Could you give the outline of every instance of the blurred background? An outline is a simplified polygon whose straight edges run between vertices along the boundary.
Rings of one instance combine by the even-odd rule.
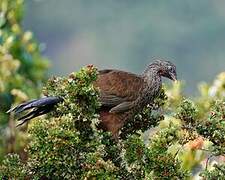
[[[43,53],[52,61],[50,75],[65,75],[87,64],[94,64],[100,68],[116,68],[139,73],[143,70],[153,57],[161,57],[173,61],[177,66],[179,78],[185,80],[187,93],[195,95],[197,90],[196,85],[198,81],[211,81],[217,74],[225,69],[225,10],[225,2],[221,0],[214,1],[210,0],[200,0],[196,2],[195,0],[182,1],[178,0],[164,1],[143,0],[141,1],[132,0],[122,1],[115,0],[99,1],[94,0],[90,1],[84,0],[30,0],[24,2],[26,3],[24,24],[25,28],[33,31],[35,36],[42,45]]]

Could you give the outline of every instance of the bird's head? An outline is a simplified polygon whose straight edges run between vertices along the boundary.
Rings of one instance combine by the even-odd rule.
[[[147,74],[153,71],[159,75],[165,77],[166,77],[174,81],[178,80],[177,79],[176,66],[172,63],[169,61],[161,60],[157,60],[155,61],[149,65],[147,69],[146,69],[144,73],[146,74],[147,72]]]

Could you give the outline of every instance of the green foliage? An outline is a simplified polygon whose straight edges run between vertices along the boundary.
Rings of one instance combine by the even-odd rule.
[[[180,160],[177,159],[176,154],[175,155],[168,152],[169,147],[170,147],[179,140],[179,129],[180,127],[176,125],[171,122],[168,127],[159,131],[153,136],[152,140],[149,145],[148,150],[149,148],[147,159],[147,163],[146,163],[148,171],[151,172],[151,177],[154,179],[159,179],[163,178],[168,179],[184,179],[190,176],[190,174],[185,170],[181,168],[181,164]]]
[[[135,179],[137,178],[141,179],[149,176],[160,177],[159,173],[162,169],[168,174],[168,178],[173,177],[183,177],[188,175],[180,169],[180,162],[174,158],[169,159],[166,151],[173,141],[173,136],[174,128],[170,127],[159,133],[156,137],[152,139],[149,147],[145,145],[141,137],[143,132],[130,131],[127,135],[127,139],[122,139],[116,142],[108,132],[103,132],[97,128],[99,123],[97,111],[100,105],[98,100],[99,96],[98,91],[93,85],[93,81],[97,79],[97,69],[92,66],[86,68],[82,68],[78,73],[73,73],[67,78],[53,78],[48,81],[47,86],[43,89],[44,94],[51,96],[60,96],[65,100],[57,106],[54,112],[49,115],[47,119],[41,119],[34,121],[29,130],[31,141],[27,149],[29,153],[29,157],[24,166],[25,173],[33,178],[75,179],[86,178],[111,179],[114,178],[124,179],[129,178]],[[150,164],[155,163],[155,168],[160,156],[169,160],[167,161],[162,161],[157,170],[152,169]],[[152,117],[151,112],[145,114],[145,118],[151,122]],[[169,139],[166,138],[169,133],[171,135]],[[133,129],[138,130],[135,126]],[[173,164],[172,168],[168,167]],[[171,162],[178,162],[175,164]]]
[[[0,103],[0,123],[1,127],[0,148],[0,162],[4,153],[9,152],[14,152],[17,148],[17,153],[22,149],[17,146],[21,146],[22,142],[24,138],[24,133],[16,131],[13,127],[13,116],[10,117],[11,120],[9,124],[9,115],[5,113],[13,104],[17,104],[22,102],[28,100],[28,98],[37,98],[40,94],[41,84],[45,79],[45,71],[48,66],[48,62],[40,53],[40,48],[34,39],[32,32],[28,31],[24,31],[21,26],[23,14],[23,0],[1,0],[0,3]],[[12,141],[9,139],[16,139],[16,141]],[[5,134],[8,130],[10,133]],[[6,127],[10,124],[10,127]],[[10,136],[6,135],[10,134]]]
[[[205,164],[203,168],[204,170],[201,176],[207,179],[223,179],[225,175],[225,171],[223,170],[224,162],[221,165],[218,161],[214,166],[213,170],[204,168],[209,166],[209,162],[210,158],[214,156],[224,156],[225,148],[224,133],[225,135],[225,104],[224,97],[225,87],[224,89],[225,78],[224,73],[220,73],[212,85],[203,84],[200,86],[200,90],[201,96],[196,98],[195,102],[185,99],[181,103],[177,110],[176,117],[181,120],[182,124],[182,137],[180,143],[184,144],[190,141],[188,144],[191,151],[206,148],[205,150],[208,152],[208,159]],[[191,154],[196,155],[196,152]]]
[[[23,167],[24,166],[22,162],[20,160],[19,156],[15,154],[9,154],[3,161],[1,166],[0,167],[0,173],[1,171],[0,178],[2,179],[6,178],[7,179],[24,179],[26,174],[25,173]]]
[[[98,101],[98,95],[95,90],[93,85],[92,82],[96,80],[97,76],[97,69],[92,66],[88,66],[85,70],[85,68],[81,69],[78,73],[73,73],[68,77],[70,78],[53,78],[48,81],[47,85],[44,89],[43,94],[47,95],[48,96],[56,96],[63,97],[64,101],[58,107],[52,116],[56,115],[57,116],[65,114],[69,114],[69,113],[82,119],[84,116],[87,118],[95,113],[97,108],[101,105]]]
[[[204,137],[210,140],[213,144],[214,151],[213,149],[214,154],[219,155],[223,155],[225,151],[225,140],[224,136],[225,132],[225,101],[220,101],[217,101],[214,106],[213,106],[208,118],[200,124],[198,125],[197,130],[198,128],[198,133],[202,135]]]
[[[196,130],[196,126],[198,123],[198,111],[196,106],[194,102],[188,99],[183,99],[177,109],[176,115],[175,116],[176,118],[181,120],[182,128],[181,132],[182,136],[182,137],[180,140],[180,144],[184,145],[186,143],[197,138],[199,136]]]
[[[223,180],[225,176],[225,164],[221,165],[219,165],[215,164],[212,170],[206,170],[201,173],[201,175],[204,179],[217,180]]]
[[[178,106],[177,115],[176,113],[177,118],[182,120],[186,123],[184,124],[189,124],[193,125],[195,123],[194,121],[196,120],[198,113],[197,109],[196,108],[196,107],[193,102],[187,99],[184,99],[181,103],[179,107]]]
[[[125,142],[125,158],[131,172],[135,172],[135,178],[140,179],[148,178],[153,179],[184,179],[190,176],[189,172],[184,169],[183,170],[181,166],[181,162],[175,155],[171,154],[168,150],[173,144],[179,140],[179,136],[178,131],[179,127],[172,123],[170,123],[168,127],[163,129],[159,131],[151,137],[148,145],[146,145],[140,135],[133,135],[128,138]]]
[[[16,173],[19,167],[26,177],[39,179],[43,178],[66,179],[160,179],[187,179],[191,177],[191,170],[203,160],[204,154],[201,155],[202,159],[194,160],[197,155],[197,150],[202,148],[204,144],[204,139],[212,142],[211,145],[206,146],[208,152],[212,155],[216,156],[224,154],[224,102],[220,101],[211,104],[211,110],[208,110],[209,118],[203,119],[198,109],[199,101],[195,102],[188,99],[184,99],[173,97],[173,100],[178,106],[171,107],[170,111],[175,112],[164,117],[161,111],[153,110],[165,106],[170,106],[166,103],[167,97],[163,91],[153,104],[149,105],[135,117],[136,122],[132,120],[126,124],[121,133],[122,137],[117,141],[112,138],[111,134],[98,129],[99,120],[98,109],[100,106],[98,88],[92,86],[98,75],[96,67],[88,66],[75,73],[73,73],[67,77],[58,78],[54,77],[49,80],[43,91],[44,95],[61,97],[65,100],[57,105],[54,111],[45,118],[40,118],[30,124],[29,131],[29,136],[31,140],[27,148],[29,155],[28,160],[23,164],[19,161],[3,166],[0,171],[0,175],[4,176],[4,172],[9,171],[14,168]],[[218,164],[215,169],[205,169],[200,176],[204,177],[223,177],[223,165]],[[153,126],[158,126],[157,130],[144,142],[145,130]],[[6,157],[5,163],[13,160]],[[193,158],[191,165],[187,165],[191,158]],[[170,96],[167,102],[172,102]],[[141,126],[143,121],[145,126]]]
[[[57,106],[56,111],[51,114],[52,117],[47,119],[41,119],[33,124],[29,131],[32,141],[28,146],[28,150],[30,155],[27,164],[26,170],[34,177],[40,178],[43,177],[58,179],[75,179],[96,177],[101,179],[105,179],[114,177],[115,165],[108,159],[104,161],[104,144],[102,144],[102,139],[101,132],[97,132],[98,118],[96,111],[99,107],[98,94],[92,83],[97,77],[97,72],[96,68],[91,66],[81,69],[80,72],[71,74],[68,78],[51,78],[44,89],[44,93],[53,96],[59,96],[64,98],[63,102]]]
[[[225,98],[225,72],[223,72],[219,74],[213,82],[212,85],[204,83],[200,83],[199,88],[200,94],[201,95],[196,98],[196,105],[198,106],[200,118],[203,120],[207,118],[208,118],[208,113],[217,100],[221,100]]]

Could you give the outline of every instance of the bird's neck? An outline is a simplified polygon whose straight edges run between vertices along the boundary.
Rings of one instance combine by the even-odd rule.
[[[139,111],[145,106],[150,103],[153,103],[153,101],[158,95],[160,91],[161,85],[162,87],[162,82],[161,77],[157,71],[152,71],[149,73],[144,73],[142,76],[145,82],[145,85],[143,90],[140,94],[138,98],[134,103],[135,103],[134,108],[135,106],[135,110],[133,110],[137,112]]]
[[[152,101],[152,99],[154,99],[158,94],[162,85],[162,83],[161,76],[157,73],[155,73],[148,77],[145,77],[144,80],[146,84],[146,86],[143,91],[143,95],[144,93],[146,97],[146,102],[148,102],[148,103]]]
[[[159,73],[158,69],[153,67],[153,68],[150,69],[152,70],[144,71],[144,73],[142,75],[143,78],[146,83],[147,83],[148,87],[154,86],[152,87],[157,87],[157,85],[161,84],[161,75]]]

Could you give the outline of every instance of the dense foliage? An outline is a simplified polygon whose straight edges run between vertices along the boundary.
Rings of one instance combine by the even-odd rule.
[[[128,125],[136,122],[130,120],[122,131],[121,135],[126,134],[118,141],[113,140],[110,133],[104,132],[98,129],[99,118],[98,109],[100,105],[98,99],[98,89],[94,88],[93,83],[97,77],[97,69],[92,66],[87,66],[76,73],[72,73],[69,77],[57,78],[51,78],[43,90],[43,94],[51,96],[59,96],[64,98],[64,102],[60,103],[53,112],[49,114],[46,118],[38,118],[31,123],[29,129],[29,136],[31,140],[27,148],[29,155],[27,162],[21,164],[17,156],[10,155],[9,158],[4,160],[4,164],[1,169],[2,176],[9,176],[14,177],[19,171],[18,177],[42,178],[67,179],[87,179],[91,178],[104,179],[155,179],[159,178],[172,179],[184,179],[195,175],[195,169],[198,165],[206,160],[201,167],[202,172],[201,175],[207,179],[213,177],[222,178],[224,175],[224,162],[220,163],[216,160],[216,164],[211,166],[210,158],[224,156],[224,109],[225,105],[223,101],[217,99],[223,96],[219,93],[213,97],[209,94],[208,98],[200,96],[195,102],[187,99],[181,98],[181,93],[177,94],[173,92],[181,92],[180,85],[174,84],[174,87],[170,88],[161,94],[152,105],[147,106],[141,113],[136,115],[137,124],[144,122],[146,127],[156,126],[156,129],[149,133],[144,133],[146,129],[143,129],[138,126]],[[162,113],[154,108],[162,106],[170,111]],[[221,74],[216,80],[217,82],[224,83]],[[214,84],[206,89],[208,92],[216,86]],[[203,107],[207,102],[211,102],[209,108]],[[10,176],[9,169],[15,169]],[[173,107],[170,103],[174,103],[179,105]],[[217,89],[216,91],[224,91],[225,89]],[[202,97],[206,103],[202,103]],[[133,130],[127,131],[127,127]],[[21,168],[20,172],[16,167]],[[204,108],[204,112],[199,110]]]
[[[0,0],[0,103],[0,120],[1,130],[0,143],[0,162],[2,157],[5,152],[11,152],[15,151],[19,152],[21,150],[21,146],[24,146],[24,139],[25,137],[23,131],[15,131],[13,124],[14,124],[13,117],[5,113],[13,104],[17,104],[27,100],[30,98],[37,98],[40,94],[41,84],[45,78],[45,71],[48,65],[48,63],[45,58],[41,57],[39,45],[35,41],[31,32],[29,31],[24,31],[21,25],[22,18],[23,12],[23,0]]]

